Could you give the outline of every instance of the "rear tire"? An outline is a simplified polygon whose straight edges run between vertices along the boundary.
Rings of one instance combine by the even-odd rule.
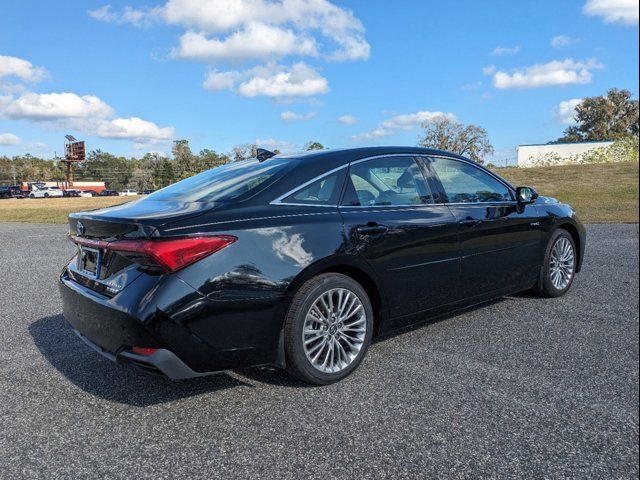
[[[284,343],[288,372],[305,382],[314,385],[327,385],[343,379],[356,369],[363,359],[371,342],[373,327],[373,310],[368,296],[359,283],[347,276],[336,273],[328,273],[316,276],[303,284],[294,297],[285,320]]]
[[[555,298],[564,295],[570,288],[575,277],[577,257],[575,244],[573,238],[566,230],[558,229],[552,234],[547,246],[542,267],[541,276],[534,291],[541,296],[549,298]]]

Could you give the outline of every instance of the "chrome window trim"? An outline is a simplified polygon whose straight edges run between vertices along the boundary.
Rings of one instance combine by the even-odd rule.
[[[357,209],[366,208],[398,208],[452,205],[465,205],[469,206],[478,205],[516,205],[517,201],[513,200],[505,201],[483,202],[461,202],[433,203],[398,205],[364,205],[355,206],[341,205],[337,203],[318,205],[314,204],[287,202],[283,202],[283,199],[291,195],[317,181],[325,177],[341,170],[366,161],[382,158],[397,157],[427,158],[431,157],[462,162],[471,165],[484,173],[489,175],[507,188],[513,194],[515,194],[515,188],[500,177],[488,170],[483,169],[474,162],[470,160],[439,154],[413,153],[393,153],[391,154],[384,154],[367,157],[353,161],[335,168],[329,171],[319,175],[281,195],[268,203],[271,205],[330,208],[335,207],[339,209],[346,208],[353,208]]]
[[[400,208],[404,209],[411,208],[418,208],[431,207],[445,204],[425,203],[421,204],[405,204],[383,205],[338,205],[338,209],[347,209],[352,208],[356,209],[369,208],[378,208],[382,209],[395,208]]]

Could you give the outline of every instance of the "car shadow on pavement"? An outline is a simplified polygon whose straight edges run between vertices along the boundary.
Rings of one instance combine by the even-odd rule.
[[[165,377],[147,374],[130,366],[117,364],[106,359],[85,345],[73,332],[61,314],[42,318],[31,324],[28,329],[34,343],[49,363],[74,384],[86,392],[110,401],[141,407],[164,403],[201,394],[210,393],[234,387],[251,385],[224,373],[201,378],[179,381],[173,381]]]
[[[314,388],[318,386],[309,384],[297,379],[286,371],[281,369],[271,368],[247,368],[249,369],[236,370],[235,373],[253,381],[280,387],[301,388]]]

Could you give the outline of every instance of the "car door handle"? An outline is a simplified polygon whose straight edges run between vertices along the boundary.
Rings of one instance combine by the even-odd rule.
[[[380,234],[384,233],[388,231],[388,227],[383,225],[373,224],[367,224],[367,225],[356,227],[356,232],[361,235],[369,235]]]
[[[460,221],[459,223],[464,226],[471,227],[476,226],[482,223],[482,220],[476,219],[469,217],[465,219]]]

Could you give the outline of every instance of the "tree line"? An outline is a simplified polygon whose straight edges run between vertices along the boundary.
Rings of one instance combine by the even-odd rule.
[[[171,156],[154,153],[148,153],[140,158],[127,158],[99,150],[90,151],[86,161],[74,164],[73,175],[75,181],[104,181],[107,188],[121,190],[126,188],[138,190],[157,189],[232,160],[230,156],[205,149],[196,154],[191,151],[186,140],[181,140],[174,143]],[[0,156],[0,183],[19,183],[29,181],[64,181],[66,177],[66,165],[58,159],[48,160],[28,154],[11,158]]]
[[[201,172],[226,163],[256,157],[256,144],[245,144],[234,147],[231,153],[222,154],[208,148],[193,154],[187,140],[174,141],[171,156],[149,153],[140,158],[127,158],[98,150],[90,151],[86,161],[74,166],[74,180],[104,181],[108,188],[120,190],[126,188],[138,190],[157,189]],[[628,141],[637,156],[639,111],[638,102],[628,90],[610,89],[605,95],[586,98],[575,108],[575,124],[566,128],[563,136],[548,143],[612,140]],[[418,145],[448,151],[466,156],[479,163],[494,152],[486,130],[478,125],[465,125],[452,118],[442,116],[426,121],[421,125],[422,133],[418,140]],[[48,160],[27,154],[10,158],[0,156],[0,184],[9,184],[27,181],[65,181],[65,165],[57,159]],[[305,150],[320,150],[326,148],[318,141],[310,141],[305,146]]]
[[[173,145],[171,156],[167,156],[157,153],[147,153],[141,158],[118,156],[99,150],[90,151],[86,161],[74,164],[73,176],[75,181],[104,181],[107,188],[116,190],[129,189],[137,190],[158,189],[206,170],[234,161],[239,161],[255,157],[256,144],[237,145],[231,153],[222,154],[210,149],[204,149],[197,153],[192,152],[188,140],[177,140]],[[4,156],[0,158],[0,184],[18,184],[29,181],[66,181],[66,165],[58,159],[45,159],[27,154],[10,158]],[[310,142],[305,147],[306,151],[325,148],[318,142]]]

